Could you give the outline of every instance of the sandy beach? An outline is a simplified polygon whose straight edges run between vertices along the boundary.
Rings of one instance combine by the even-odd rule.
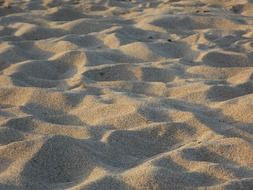
[[[140,190],[253,190],[253,0],[18,0],[6,1],[0,0],[0,190]]]

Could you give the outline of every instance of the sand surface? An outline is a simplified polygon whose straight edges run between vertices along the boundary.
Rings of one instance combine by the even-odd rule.
[[[253,190],[253,19],[253,0],[20,0],[6,1],[0,0],[0,7],[0,190],[35,190],[58,189],[81,190],[212,190]]]

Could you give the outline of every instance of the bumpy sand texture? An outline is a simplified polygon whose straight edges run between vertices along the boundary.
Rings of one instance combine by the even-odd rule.
[[[55,189],[88,190],[172,190],[195,189],[204,190],[237,189],[249,190],[253,189],[253,0],[98,0],[14,0],[0,4],[0,169],[0,189],[36,190]]]

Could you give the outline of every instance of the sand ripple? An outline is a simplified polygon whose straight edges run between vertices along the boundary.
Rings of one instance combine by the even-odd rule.
[[[131,1],[121,0],[25,0],[0,1],[0,171],[0,189],[49,189],[126,190],[133,189],[140,190],[159,189],[163,190],[202,189],[252,189],[253,185],[253,52],[253,16],[253,1],[211,0],[135,0]]]

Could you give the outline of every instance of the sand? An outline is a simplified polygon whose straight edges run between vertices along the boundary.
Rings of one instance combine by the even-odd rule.
[[[0,6],[0,190],[43,190],[47,189],[92,190],[232,190],[253,190],[253,0],[247,0],[21,0],[5,1],[1,0]]]

